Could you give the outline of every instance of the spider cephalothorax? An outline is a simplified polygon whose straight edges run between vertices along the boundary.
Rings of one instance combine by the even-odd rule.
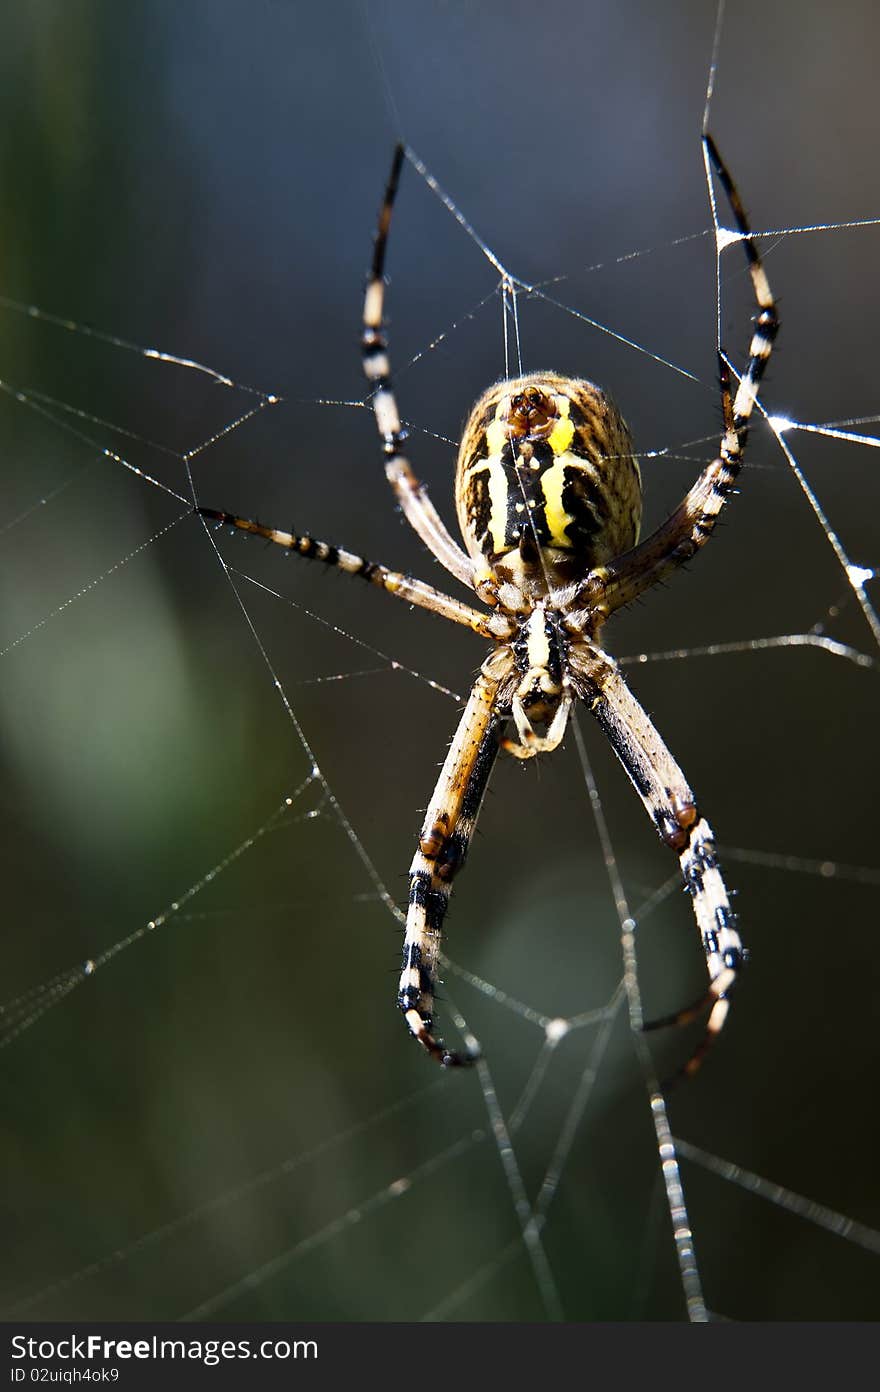
[[[404,436],[392,386],[383,320],[385,249],[405,148],[397,148],[380,217],[364,308],[363,363],[386,460],[385,473],[408,521],[437,560],[488,607],[483,612],[424,583],[304,534],[279,531],[227,512],[199,512],[361,577],[403,600],[465,626],[494,644],[472,687],[424,819],[412,865],[398,1004],[413,1035],[433,1058],[448,1066],[470,1063],[477,1048],[455,1054],[434,1034],[433,1010],[445,913],[454,877],[463,865],[492,767],[500,749],[525,760],[559,745],[574,701],[584,700],[610,742],[665,844],[677,853],[705,955],[710,986],[700,1003],[654,1024],[681,1023],[707,1009],[706,1034],[683,1070],[692,1073],[727,1016],[729,993],[745,956],[718,863],[713,835],[682,772],[598,639],[607,618],[691,558],[710,536],[742,464],[750,419],[778,326],[773,297],[735,187],[708,134],[703,145],[733,211],[737,232],[724,236],[742,242],[758,311],[746,365],[734,395],[729,361],[719,350],[724,428],[719,451],[666,522],[640,543],[641,479],[628,430],[610,399],[591,382],[544,371],[496,383],[479,398],[464,428],[456,470],[455,499],[464,548],[456,544],[402,452]],[[516,738],[504,734],[511,720]]]

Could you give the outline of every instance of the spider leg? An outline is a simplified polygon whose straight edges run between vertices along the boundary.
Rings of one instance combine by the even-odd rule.
[[[489,616],[409,575],[394,571],[359,555],[314,538],[309,535],[278,530],[228,512],[200,507],[196,509],[198,515],[258,536],[309,559],[318,560],[347,574],[359,577],[412,605],[425,609],[466,627],[485,638],[506,638],[513,626],[501,616]]]
[[[475,1051],[462,1054],[451,1051],[433,1034],[433,1009],[443,924],[454,877],[462,867],[498,749],[506,716],[499,715],[499,687],[514,665],[508,649],[501,648],[489,656],[475,681],[429,804],[410,871],[410,887],[398,1005],[412,1034],[435,1060],[447,1067],[471,1064],[479,1054]]]
[[[614,663],[591,647],[586,654],[582,648],[571,651],[586,678],[584,697],[637,791],[663,842],[678,854],[686,891],[691,897],[709,977],[709,989],[697,1004],[644,1026],[647,1030],[690,1021],[709,1009],[705,1034],[681,1071],[686,1077],[695,1074],[706,1052],[722,1028],[729,1010],[729,996],[746,955],[719,865],[712,829],[699,811],[694,796],[684,776],[643,708],[631,693]]]
[[[730,203],[736,225],[736,234],[720,231],[719,236],[742,243],[757,307],[749,357],[734,396],[732,392],[732,370],[724,352],[719,348],[720,383],[724,428],[718,457],[710,463],[669,518],[644,541],[604,567],[596,568],[578,590],[574,606],[587,608],[602,619],[632,600],[694,556],[711,535],[742,466],[752,412],[778,330],[778,317],[775,302],[737,189],[710,135],[704,135],[704,149],[708,178],[713,167]]]
[[[385,291],[384,268],[388,234],[405,151],[404,145],[397,145],[377,226],[372,264],[364,302],[362,348],[364,374],[372,390],[371,399],[376,422],[386,457],[385,472],[407,521],[440,563],[459,580],[472,588],[474,563],[453,539],[429,498],[426,488],[415,475],[401,448],[405,437],[391,381],[387,339],[383,320]]]

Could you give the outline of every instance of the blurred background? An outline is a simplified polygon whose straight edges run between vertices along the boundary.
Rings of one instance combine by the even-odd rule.
[[[0,61],[0,429],[3,482],[0,721],[5,902],[4,1188],[14,1257],[3,1273],[3,1310],[32,1318],[425,1319],[684,1319],[685,1311],[645,1089],[621,1008],[604,1034],[586,1023],[542,1054],[543,1022],[607,1006],[621,976],[619,924],[574,738],[538,768],[500,761],[449,921],[449,994],[483,1044],[528,1199],[545,1189],[544,1280],[535,1280],[478,1076],[439,1075],[411,1044],[394,1007],[400,931],[383,893],[402,902],[414,836],[481,650],[471,636],[240,536],[213,535],[242,603],[188,500],[303,529],[445,586],[446,578],[393,508],[361,382],[357,343],[364,273],[393,141],[401,133],[503,264],[554,299],[519,299],[524,365],[594,377],[617,399],[644,458],[648,526],[658,523],[712,455],[717,430],[715,258],[699,141],[716,14],[706,3],[384,3],[56,1],[7,12]],[[786,437],[828,517],[819,520],[771,434],[756,428],[741,500],[693,569],[614,622],[606,636],[714,823],[753,958],[725,1035],[697,1079],[670,1098],[673,1132],[695,1148],[681,1166],[706,1303],[733,1319],[867,1319],[877,1315],[876,667],[814,645],[759,646],[766,637],[823,633],[876,659],[876,646],[826,533],[860,566],[877,562],[878,457],[867,446],[798,431]],[[880,216],[876,144],[876,8],[729,0],[710,124],[758,230],[850,224],[761,242],[784,325],[763,398],[772,413],[810,424],[877,418],[878,227],[850,225]],[[415,463],[448,521],[454,444],[473,399],[505,369],[498,274],[417,173],[406,167],[389,252],[392,354]],[[701,990],[701,954],[675,869],[597,730],[580,720],[637,934],[640,983],[649,1017],[673,1010]],[[722,334],[738,362],[749,339],[749,288],[735,247],[723,258]],[[831,1233],[791,1198],[802,1195],[863,1225]],[[690,1039],[650,1038],[661,1073],[687,1057]],[[782,1186],[786,1205],[760,1196],[724,1161]],[[218,378],[143,351],[210,366]]]

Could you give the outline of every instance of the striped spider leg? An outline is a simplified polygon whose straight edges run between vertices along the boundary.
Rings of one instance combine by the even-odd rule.
[[[709,538],[741,469],[757,392],[772,351],[779,325],[776,305],[739,194],[711,136],[705,134],[703,144],[708,178],[713,168],[727,196],[736,224],[736,234],[720,234],[743,245],[757,309],[748,360],[733,396],[731,367],[723,350],[719,350],[720,387],[724,429],[718,457],[709,464],[668,519],[642,543],[586,577],[575,604],[584,603],[605,618],[666,577],[680,565],[689,561]]]
[[[709,1010],[705,1033],[680,1072],[692,1075],[723,1025],[729,1009],[729,993],[746,956],[718,862],[712,829],[698,810],[694,796],[682,772],[647,715],[628,688],[616,665],[600,650],[587,644],[571,646],[571,662],[584,680],[579,692],[590,708],[637,791],[662,841],[678,854],[686,891],[691,897],[709,974],[709,990],[694,1005],[642,1026],[651,1030],[673,1025],[683,1025]]]
[[[374,253],[364,301],[362,343],[362,361],[364,373],[371,388],[371,403],[385,455],[385,472],[407,521],[441,565],[468,587],[474,588],[474,565],[471,559],[453,539],[429,498],[426,487],[417,479],[401,448],[405,438],[391,381],[387,339],[384,331],[385,263],[388,234],[402,166],[407,151],[400,143],[396,148],[381,210],[374,245]]]
[[[433,1058],[448,1067],[471,1063],[479,1054],[473,1043],[465,1054],[450,1051],[432,1032],[433,1010],[444,921],[454,876],[462,868],[483,798],[498,751],[506,717],[499,712],[501,688],[515,668],[509,648],[503,647],[491,652],[473,686],[429,804],[410,871],[409,899],[398,1001],[411,1032]]]
[[[726,236],[743,244],[758,310],[747,364],[733,395],[733,369],[719,348],[724,431],[718,457],[708,465],[673,514],[640,545],[641,477],[627,427],[610,399],[591,382],[543,371],[496,383],[479,398],[464,427],[456,468],[455,500],[464,549],[453,539],[402,451],[405,438],[393,389],[384,320],[384,265],[388,234],[405,148],[397,147],[380,214],[363,312],[363,362],[389,483],[409,524],[442,566],[474,592],[489,612],[482,612],[416,579],[309,536],[270,528],[235,514],[200,508],[200,513],[362,578],[408,603],[465,626],[495,645],[476,677],[427,810],[410,871],[409,899],[398,1003],[411,1033],[431,1057],[447,1067],[471,1063],[478,1053],[472,1041],[464,1053],[452,1052],[432,1030],[445,913],[455,875],[462,867],[495,759],[502,749],[525,761],[560,745],[574,700],[586,700],[638,792],[663,842],[678,854],[706,959],[710,988],[698,1004],[645,1027],[685,1023],[708,1010],[706,1033],[682,1071],[692,1075],[727,1017],[729,994],[745,955],[719,867],[711,832],[680,769],[598,640],[607,618],[693,556],[709,537],[742,465],[751,414],[778,327],[774,302],[738,193],[709,135],[703,138],[708,175],[713,167],[732,208],[738,232]]]

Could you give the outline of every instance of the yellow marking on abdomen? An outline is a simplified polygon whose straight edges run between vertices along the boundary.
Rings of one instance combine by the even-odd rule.
[[[575,432],[574,424],[569,417],[570,403],[567,398],[556,397],[557,404],[565,407],[563,414],[557,422],[548,438],[548,442],[556,456],[561,456],[569,449]]]
[[[548,543],[561,549],[572,549],[573,544],[565,529],[575,519],[566,511],[562,501],[562,494],[567,482],[565,470],[571,465],[583,466],[584,461],[568,452],[562,452],[555,457],[552,465],[542,473],[540,480],[540,486],[543,493],[545,508],[545,518],[548,534]]]
[[[490,508],[488,524],[488,530],[492,543],[493,554],[502,554],[507,548],[507,519],[508,485],[507,477],[502,464],[502,457],[500,453],[490,454],[483,464],[483,468],[488,469],[488,488]]]

